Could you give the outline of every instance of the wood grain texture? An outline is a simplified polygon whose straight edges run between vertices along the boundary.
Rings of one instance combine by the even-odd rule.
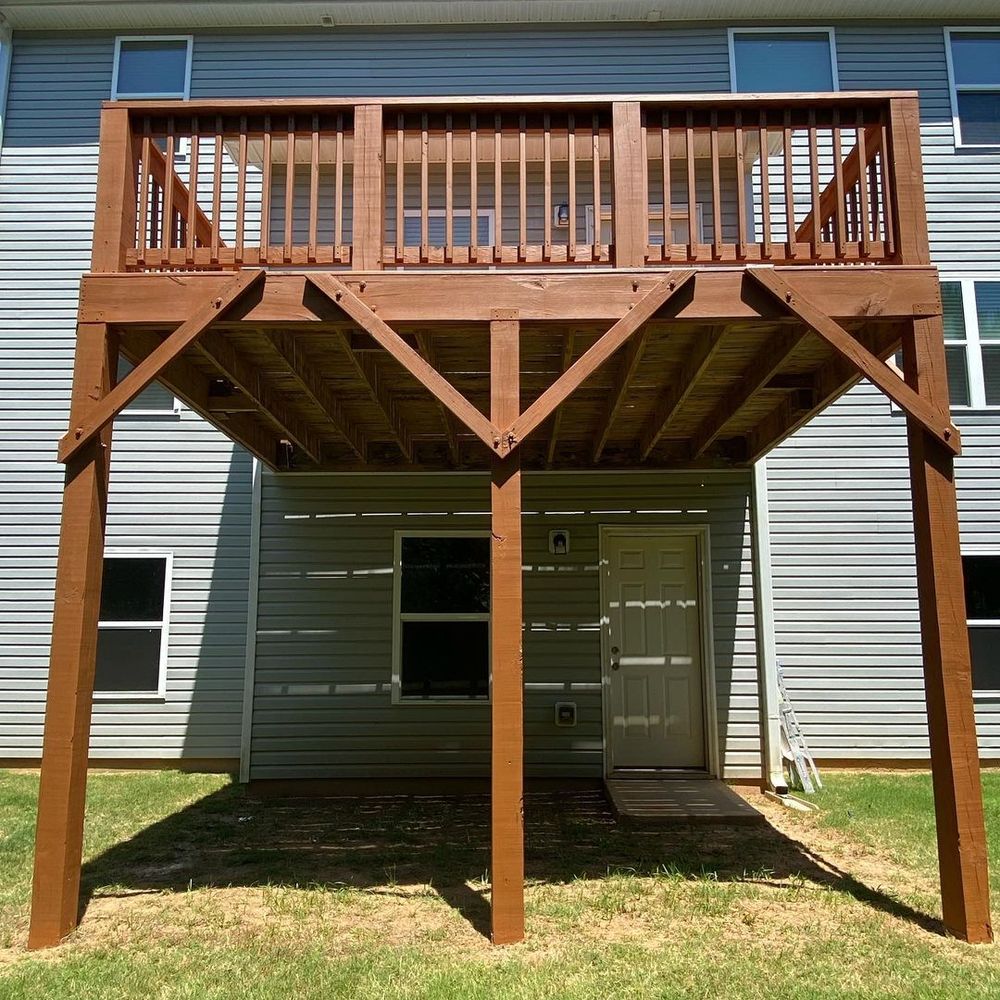
[[[524,939],[523,721],[521,468],[519,456],[515,453],[492,458],[491,491],[491,733],[491,923],[493,944],[508,944]],[[491,418],[497,426],[507,426],[520,410],[519,322],[509,314],[490,323],[491,371]]]
[[[647,221],[649,210],[647,184],[647,163],[642,141],[642,114],[640,102],[616,102],[612,106],[613,164],[613,196],[612,215],[614,254],[615,264],[619,267],[640,267],[644,264],[647,244]]]
[[[384,195],[383,108],[381,104],[356,106],[354,116],[353,214],[353,266],[355,270],[374,270],[381,267],[384,237]]]
[[[979,757],[975,720],[953,455],[910,414],[906,417],[913,507],[922,643],[944,923],[950,933],[964,940],[977,943],[992,941],[988,864]],[[914,322],[911,335],[904,337],[904,365],[907,383],[934,407],[948,407],[948,389],[942,323],[938,319]]]
[[[36,831],[29,948],[43,948],[55,945],[77,925],[89,740],[96,656],[110,464],[111,424],[107,424],[66,466],[55,590],[53,622]],[[82,422],[113,385],[118,359],[117,338],[100,325],[78,326],[70,419]]]

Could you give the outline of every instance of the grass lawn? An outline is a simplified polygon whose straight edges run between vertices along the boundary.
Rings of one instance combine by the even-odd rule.
[[[764,827],[639,830],[617,826],[598,793],[529,794],[526,801],[528,941],[496,950],[482,936],[488,917],[488,802],[483,797],[256,800],[224,778],[170,773],[97,773],[89,781],[83,925],[65,945],[45,953],[24,951],[37,777],[28,773],[0,772],[0,998],[11,998],[353,998],[629,998],[1000,997],[1000,951],[961,944],[935,933],[938,912],[930,782],[926,775],[829,774],[818,814],[795,814],[747,793],[771,822]],[[1000,860],[1000,774],[985,775],[992,856]]]

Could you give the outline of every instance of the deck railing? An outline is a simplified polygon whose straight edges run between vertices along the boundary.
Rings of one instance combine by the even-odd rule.
[[[907,248],[920,245],[923,206],[910,204],[913,173],[919,171],[917,98],[909,94],[842,93],[835,95],[715,95],[645,98],[509,98],[108,103],[102,115],[101,173],[121,199],[102,202],[98,226],[121,235],[121,270],[227,269],[263,265],[368,269],[422,266],[641,266],[671,263],[917,263]]]

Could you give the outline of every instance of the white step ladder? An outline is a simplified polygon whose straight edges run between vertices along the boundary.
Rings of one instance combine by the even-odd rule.
[[[780,733],[782,755],[787,763],[793,779],[797,777],[803,791],[810,794],[821,788],[822,784],[817,766],[810,752],[788,696],[782,668],[779,661],[777,668],[777,676],[779,692]]]

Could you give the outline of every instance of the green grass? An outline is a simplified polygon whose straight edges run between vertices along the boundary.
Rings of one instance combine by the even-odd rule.
[[[90,777],[84,886],[87,908],[80,930],[61,948],[33,955],[24,950],[37,779],[31,774],[0,772],[0,996],[1,1000],[168,998],[330,998],[440,1000],[583,998],[936,998],[963,1000],[1000,996],[1000,959],[994,949],[965,946],[926,929],[936,916],[934,834],[930,781],[926,775],[828,774],[817,815],[770,811],[774,828],[635,831],[614,824],[597,796],[529,796],[527,803],[528,941],[512,948],[492,949],[481,934],[487,911],[487,802],[474,798],[459,803],[420,799],[257,801],[223,778],[170,773],[96,774]],[[993,855],[1000,858],[1000,775],[985,776]]]

